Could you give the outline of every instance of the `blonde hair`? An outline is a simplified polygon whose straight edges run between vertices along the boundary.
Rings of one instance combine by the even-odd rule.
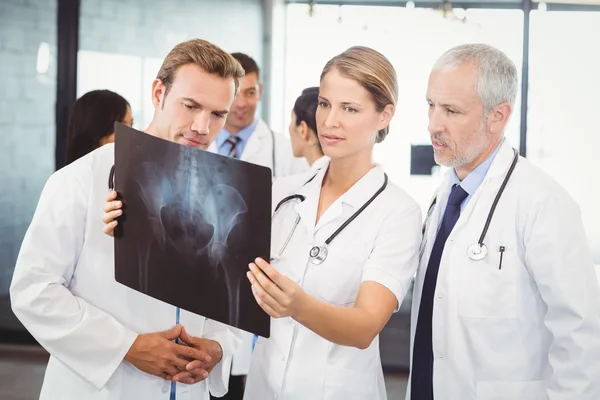
[[[388,104],[396,105],[398,97],[398,85],[396,72],[390,61],[384,55],[373,49],[362,46],[355,46],[334,57],[325,65],[320,78],[322,80],[326,74],[333,69],[337,69],[342,76],[356,81],[370,93],[375,103],[377,112],[382,112]],[[377,133],[376,143],[383,141],[389,132],[389,125]]]
[[[199,39],[193,39],[178,44],[168,53],[157,75],[157,79],[159,79],[165,84],[165,97],[169,92],[174,80],[177,70],[181,67],[188,64],[193,64],[199,67],[209,74],[213,74],[223,78],[233,78],[235,85],[235,93],[237,94],[239,87],[240,81],[244,76],[244,71],[238,61],[232,56],[217,46],[205,40]]]

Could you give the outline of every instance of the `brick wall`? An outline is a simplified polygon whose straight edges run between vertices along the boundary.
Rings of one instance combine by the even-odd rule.
[[[0,0],[0,127],[0,298],[7,293],[20,244],[36,207],[40,192],[47,178],[54,171],[54,155],[55,133],[54,109],[56,86],[56,22],[57,0]],[[262,65],[264,27],[261,0],[81,0],[80,33],[80,50],[139,57],[141,61],[162,59],[175,44],[186,39],[197,37],[209,40],[229,51],[243,51],[254,57]],[[36,71],[38,51],[41,42],[48,43],[50,50],[50,69],[42,74]],[[104,65],[99,67],[97,75],[99,86],[112,89],[101,78]],[[133,110],[137,119],[143,117],[140,106]],[[86,88],[91,90],[96,82],[87,80]],[[144,100],[147,87],[138,97]],[[140,77],[131,75],[132,80]]]

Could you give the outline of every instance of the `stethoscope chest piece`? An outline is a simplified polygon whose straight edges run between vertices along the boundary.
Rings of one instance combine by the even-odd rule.
[[[324,246],[316,246],[312,247],[309,253],[310,259],[310,260],[313,264],[318,265],[322,264],[326,259],[328,254],[328,250],[326,245],[322,245]]]
[[[482,243],[475,243],[471,245],[470,245],[467,250],[467,254],[470,259],[475,261],[479,261],[485,258],[487,254],[488,250],[486,245]]]

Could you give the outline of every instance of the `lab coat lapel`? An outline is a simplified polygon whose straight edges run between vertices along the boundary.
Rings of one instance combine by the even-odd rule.
[[[347,219],[361,207],[370,200],[373,195],[380,189],[384,181],[384,173],[382,167],[378,166],[371,170],[366,174],[328,208],[323,214],[317,224],[315,230],[317,231],[322,228],[331,223],[341,226]],[[376,206],[376,204],[368,207]]]
[[[320,195],[320,190],[325,172],[328,168],[324,168],[319,170],[312,180],[301,187],[296,193],[305,196],[305,200],[294,207],[301,218],[301,222],[305,227],[308,233],[312,236],[316,230],[315,223],[317,212]]]
[[[514,154],[512,145],[505,139],[488,172],[484,181],[500,177],[503,179],[508,171],[513,160]]]
[[[472,197],[467,205],[462,212],[449,238],[451,238],[463,230],[466,226],[469,220],[475,219],[477,221],[482,221],[482,227],[491,207],[494,199],[508,171],[513,160],[514,153],[511,145],[505,140],[502,145],[490,167],[483,181]]]
[[[384,171],[379,165],[378,167],[373,168],[349,189],[345,194],[340,197],[341,202],[351,206],[356,210],[363,206],[381,187],[384,181]]]
[[[250,137],[240,158],[241,160],[267,166],[270,166],[271,162],[271,158],[265,158],[262,154],[270,154],[271,144],[269,140],[270,134],[265,122],[259,119],[255,130]]]
[[[450,192],[452,179],[452,171],[448,170],[445,175],[443,181],[435,195],[436,203],[431,210],[429,215],[426,219],[425,226],[425,234],[424,232],[419,266],[419,270],[417,274],[415,290],[415,296],[420,299],[421,290],[427,266],[433,245],[437,235],[438,227],[443,216],[443,210],[445,209],[448,197]],[[429,208],[431,202],[428,205]]]
[[[476,219],[484,221],[491,206],[494,197],[513,159],[513,153],[511,145],[505,140],[482,183],[461,213],[459,218],[448,239],[450,239],[465,229],[469,220],[471,220],[474,212],[477,212]],[[426,223],[426,231],[424,235],[424,242],[422,246],[422,255],[420,261],[420,270],[418,270],[423,272],[417,274],[417,287],[416,294],[420,297],[420,292],[422,285],[430,254],[437,235],[437,230],[444,213],[452,184],[452,171],[450,168],[446,173],[443,181],[439,188],[436,198],[436,203]],[[482,196],[485,196],[486,201],[482,204]]]

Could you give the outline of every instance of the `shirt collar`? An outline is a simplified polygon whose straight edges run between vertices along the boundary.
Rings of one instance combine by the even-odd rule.
[[[256,129],[258,123],[258,119],[254,119],[252,123],[238,132],[236,135],[239,137],[242,142],[247,141]],[[232,134],[224,127],[217,136],[215,140],[218,148],[220,148],[225,142]]]
[[[469,196],[473,196],[473,195],[484,180],[490,167],[494,160],[504,141],[504,138],[497,146],[490,156],[467,175],[464,180],[460,181],[454,169],[452,170],[451,177],[452,185],[459,184],[467,192]]]

